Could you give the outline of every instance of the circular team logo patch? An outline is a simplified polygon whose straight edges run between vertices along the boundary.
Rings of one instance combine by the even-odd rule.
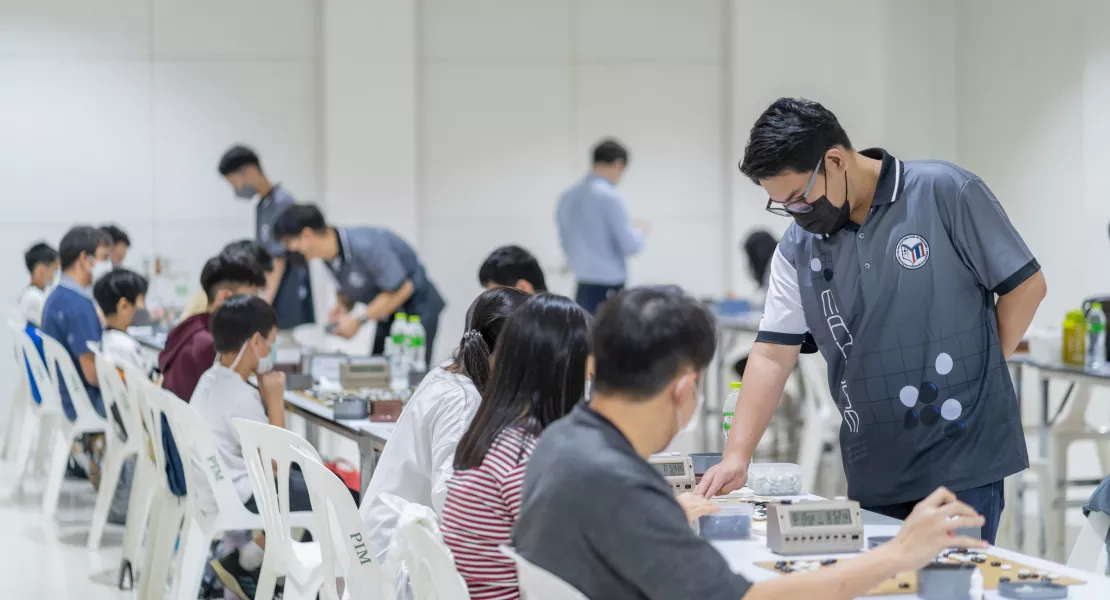
[[[352,286],[357,288],[361,288],[366,284],[366,280],[360,273],[352,271],[348,276],[348,283]]]
[[[912,270],[918,269],[925,265],[929,258],[930,250],[927,241],[919,235],[911,234],[902,238],[898,243],[895,253],[896,260],[905,268]]]

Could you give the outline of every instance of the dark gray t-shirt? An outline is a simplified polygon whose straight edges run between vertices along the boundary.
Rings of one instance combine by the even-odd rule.
[[[757,341],[798,345],[811,332],[828,364],[829,388],[843,416],[841,444],[850,497],[867,507],[920,500],[941,485],[960,491],[996,482],[1029,466],[1016,396],[999,339],[995,295],[1006,295],[1041,269],[997,200],[980,178],[956,166],[942,161],[900,161],[879,148],[862,152],[883,162],[869,217],[861,227],[853,224],[827,237],[808,233],[795,224],[788,229],[773,257],[767,302]]]
[[[739,600],[751,585],[740,575],[732,573],[724,558],[706,541],[695,535],[686,521],[685,514],[662,476],[637,454],[620,431],[584,403],[577,406],[572,413],[546,429],[528,463],[520,512],[512,537],[514,547],[526,559],[566,581],[589,598],[611,600],[632,599],[675,600],[693,598],[700,600]]]
[[[402,308],[410,315],[419,315],[425,323],[435,322],[446,305],[438,290],[429,278],[423,265],[413,249],[405,240],[390,230],[374,227],[336,227],[341,254],[327,264],[336,278],[339,291],[353,301],[369,303],[380,293],[397,291],[407,279],[412,281],[413,293]]]

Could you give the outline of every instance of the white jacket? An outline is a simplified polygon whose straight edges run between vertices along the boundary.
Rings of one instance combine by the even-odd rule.
[[[456,446],[476,413],[481,398],[471,379],[436,368],[429,372],[408,402],[375,468],[360,509],[370,539],[368,545],[378,561],[384,561],[397,524],[398,514],[378,498],[381,493],[393,494],[407,501],[434,508],[438,514],[442,508],[447,493],[446,484],[453,474],[452,465]]]

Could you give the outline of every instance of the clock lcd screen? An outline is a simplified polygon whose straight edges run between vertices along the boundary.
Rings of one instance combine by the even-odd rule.
[[[681,477],[685,475],[685,467],[684,463],[678,462],[673,462],[671,463],[658,463],[654,465],[664,477]]]
[[[847,525],[851,525],[851,515],[849,509],[832,510],[792,511],[790,515],[790,523],[792,527],[814,527]]]

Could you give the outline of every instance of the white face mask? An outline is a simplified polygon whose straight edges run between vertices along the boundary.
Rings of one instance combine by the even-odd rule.
[[[276,355],[272,347],[269,353],[266,357],[258,357],[258,365],[255,370],[256,374],[261,375],[272,371],[275,365]],[[235,369],[249,345],[250,341],[244,343],[232,364],[229,368],[233,370]],[[215,359],[218,363],[219,358]]]
[[[91,271],[92,282],[95,282],[108,273],[112,271],[113,267],[110,260],[96,261],[94,261]]]
[[[701,391],[697,387],[696,379],[695,377],[694,390],[696,397],[696,404],[694,410],[686,424],[679,427],[679,431],[675,435],[692,433],[697,430],[701,410],[704,403],[704,396]],[[680,408],[676,406],[676,424],[681,422],[681,417]]]

